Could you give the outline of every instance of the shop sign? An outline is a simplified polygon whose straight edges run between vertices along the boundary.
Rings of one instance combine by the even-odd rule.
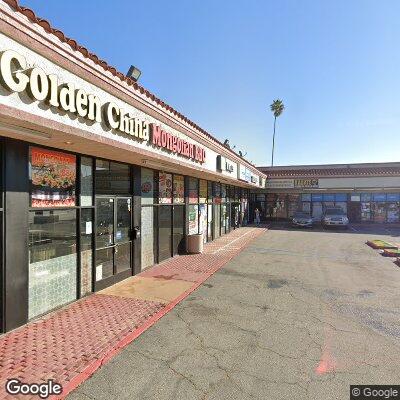
[[[206,151],[201,147],[195,144],[191,143],[172,134],[165,131],[158,126],[152,123],[150,124],[151,140],[152,145],[166,149],[174,153],[184,156],[184,157],[193,159],[201,163],[204,163],[206,158]]]
[[[11,92],[25,92],[34,100],[44,102],[65,112],[74,114],[93,122],[104,123],[107,128],[121,132],[143,142],[148,142],[152,133],[152,145],[165,149],[202,163],[205,162],[206,154],[205,150],[199,146],[188,142],[163,130],[155,125],[131,116],[130,114],[113,102],[103,103],[98,96],[88,93],[71,82],[60,82],[58,76],[54,74],[48,74],[39,67],[29,67],[24,56],[12,50],[5,50],[0,55],[0,83]]]
[[[217,170],[226,172],[231,173],[234,171],[234,164],[230,160],[226,158],[221,155],[218,155],[217,158]]]
[[[246,181],[246,167],[244,165],[240,164],[239,163],[239,168],[238,179],[244,181]]]
[[[317,188],[319,187],[319,183],[318,179],[294,179],[294,187],[297,188]]]
[[[251,171],[246,168],[245,173],[246,174],[245,177],[245,181],[247,182],[251,182]]]
[[[266,187],[269,188],[293,188],[294,186],[294,184],[293,179],[267,179],[266,183]]]
[[[250,179],[251,183],[258,185],[259,185],[259,181],[260,177],[256,175],[252,175],[252,173]]]

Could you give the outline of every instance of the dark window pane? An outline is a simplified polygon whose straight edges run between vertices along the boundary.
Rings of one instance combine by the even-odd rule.
[[[96,248],[101,248],[109,246],[114,243],[114,200],[110,198],[96,198],[96,230]]]
[[[174,184],[173,191],[174,203],[178,203],[182,204],[185,202],[184,193],[184,177],[179,175],[174,175]]]
[[[96,193],[101,194],[130,194],[130,170],[129,165],[114,162],[110,162],[105,160],[96,160],[96,178],[95,183],[96,189]]]
[[[115,256],[116,269],[116,273],[122,272],[130,269],[131,267],[131,242],[127,242],[129,243],[124,243],[117,246]]]
[[[185,226],[184,211],[184,206],[174,206],[174,212],[173,235],[173,249],[174,255],[184,252],[184,230]]]
[[[81,157],[81,184],[80,182],[81,188],[81,206],[92,206],[93,182],[93,162],[92,158],[86,157]]]
[[[159,239],[158,237],[159,243],[159,261],[161,261],[171,257],[171,237],[172,231],[171,226],[172,222],[171,218],[172,206],[160,206],[159,209]]]
[[[100,250],[96,250],[96,281],[99,281],[105,278],[109,277],[113,275],[113,256],[114,248],[105,248]]]
[[[189,203],[198,203],[198,198],[199,180],[196,178],[189,178]]]

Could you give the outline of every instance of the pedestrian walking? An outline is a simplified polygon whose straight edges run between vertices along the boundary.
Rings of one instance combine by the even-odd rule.
[[[255,220],[257,225],[260,225],[260,212],[257,207],[255,210]]]

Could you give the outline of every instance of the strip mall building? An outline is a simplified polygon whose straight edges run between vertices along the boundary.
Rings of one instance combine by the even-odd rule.
[[[202,234],[204,242],[213,240],[247,223],[249,191],[265,185],[266,176],[202,129],[133,81],[39,18],[31,10],[20,7],[16,1],[8,0],[0,3],[0,103],[1,169],[2,278],[1,283],[1,330],[8,331],[54,309],[137,273],[150,266],[184,251],[187,235]]]
[[[300,210],[310,213],[317,220],[321,218],[324,208],[334,206],[341,207],[348,215],[350,222],[379,223],[398,223],[400,212],[400,163],[370,163],[362,164],[312,165],[278,167],[259,167],[260,171],[268,175],[266,189],[256,190],[251,194],[251,216],[256,207],[261,210],[262,220],[289,219],[295,211]]]

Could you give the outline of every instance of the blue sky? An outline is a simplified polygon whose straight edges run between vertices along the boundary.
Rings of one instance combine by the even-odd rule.
[[[400,2],[396,0],[375,1],[363,0],[310,1],[285,0],[275,1],[155,0],[149,1],[107,0],[65,1],[21,0],[21,5],[32,8],[37,14],[121,71],[126,73],[131,63],[143,70],[139,83],[221,140],[229,137],[231,145],[247,153],[247,158],[258,165],[270,165],[273,118],[268,106],[274,98],[282,98],[287,109],[277,122],[275,165],[400,161],[400,76],[399,25]]]

